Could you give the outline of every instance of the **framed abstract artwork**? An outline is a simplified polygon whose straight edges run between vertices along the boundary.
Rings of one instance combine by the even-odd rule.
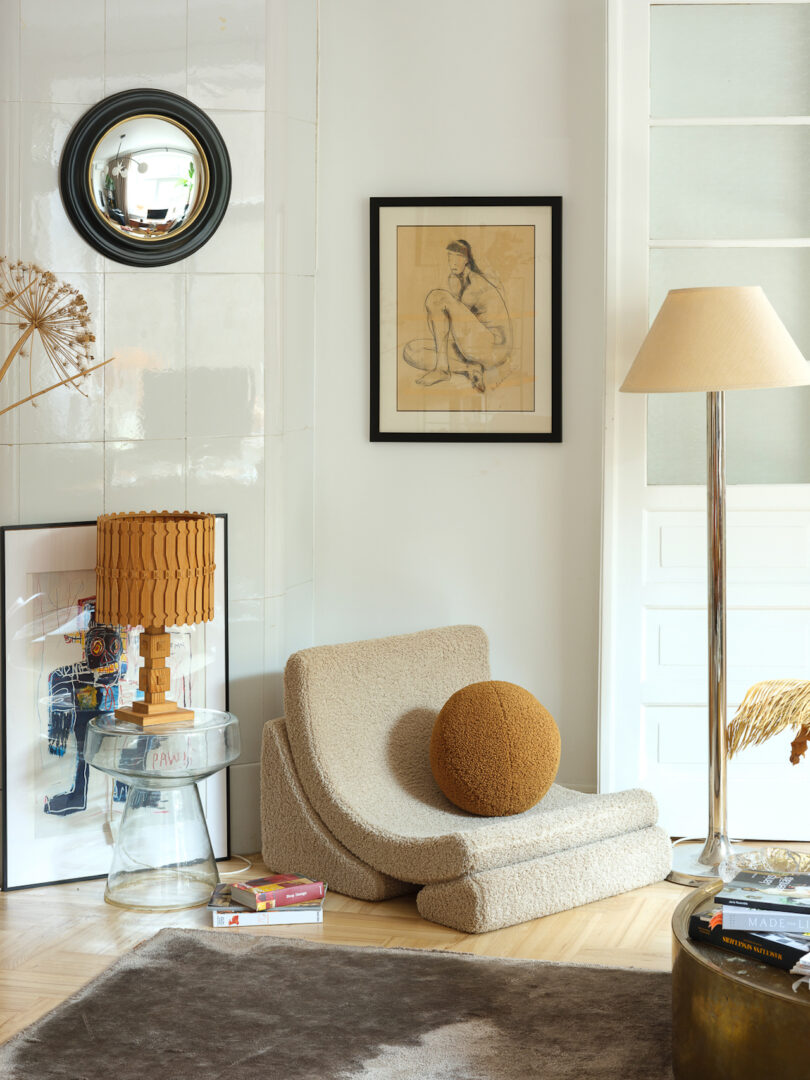
[[[561,286],[562,198],[532,197],[372,198],[370,203],[371,291],[371,401],[370,434],[371,441],[562,441]]]
[[[130,703],[138,695],[139,628],[103,626],[95,623],[96,522],[62,524],[0,528],[2,596],[3,889],[11,889],[106,876],[126,796],[127,786],[88,766],[82,755],[89,720],[95,715]],[[227,518],[216,516],[215,618],[211,622],[171,629],[171,694],[182,706],[228,709],[227,577]],[[229,855],[227,769],[198,785],[216,858]],[[149,754],[148,728],[143,735],[143,753]]]

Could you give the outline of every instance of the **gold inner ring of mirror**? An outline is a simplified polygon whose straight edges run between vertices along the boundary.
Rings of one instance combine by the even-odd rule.
[[[105,225],[121,235],[145,243],[153,243],[176,237],[193,223],[199,215],[206,202],[209,191],[209,165],[208,160],[199,141],[187,127],[179,122],[159,113],[146,113],[127,116],[106,130],[96,144],[90,158],[87,181],[93,208]],[[204,175],[204,182],[201,196],[191,216],[177,230],[157,235],[136,235],[123,229],[104,214],[98,205],[93,184],[93,165],[100,146],[117,128],[141,119],[152,119],[171,124],[185,134],[193,144],[199,155]]]

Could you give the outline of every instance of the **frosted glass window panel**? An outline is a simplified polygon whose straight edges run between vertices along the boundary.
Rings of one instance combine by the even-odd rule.
[[[727,483],[734,484],[810,483],[810,387],[751,391],[726,392],[726,433]],[[648,484],[703,484],[706,480],[706,395],[701,393],[686,394],[653,394],[648,396]]]
[[[652,128],[650,142],[650,229],[653,243],[748,239],[777,239],[810,237],[810,127],[794,126],[717,126]]]
[[[655,5],[651,11],[651,116],[666,118],[810,115],[810,6],[803,4],[773,4]]]
[[[649,394],[647,400],[647,483],[651,485],[702,484],[706,482],[706,395],[699,393]]]
[[[727,393],[727,454],[728,482],[733,484],[810,483],[810,387],[759,391],[740,391]]]
[[[707,286],[761,285],[806,359],[810,357],[810,248],[696,248],[654,249],[650,252],[649,297],[649,314],[651,323],[670,289]]]
[[[720,249],[652,249],[650,256],[650,322],[654,317],[670,288],[699,286],[760,284],[806,357],[810,357],[810,248],[724,248]],[[810,388],[729,392],[726,397],[727,427],[727,478],[729,483],[810,483]],[[704,484],[706,475],[705,394],[649,395],[647,437],[648,484]]]

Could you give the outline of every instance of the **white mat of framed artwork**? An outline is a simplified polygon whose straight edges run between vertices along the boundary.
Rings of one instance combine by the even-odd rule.
[[[81,523],[4,529],[4,627],[5,693],[4,889],[106,875],[124,803],[124,793],[113,779],[91,767],[84,783],[76,725],[59,742],[51,726],[56,695],[86,692],[79,678],[73,680],[77,689],[70,690],[70,672],[80,672],[84,659],[83,633],[89,620],[87,604],[95,595],[96,524]],[[186,707],[226,708],[227,689],[226,521],[216,518],[215,618],[210,623],[172,629],[171,695]],[[227,777],[224,770],[198,785],[216,858],[228,855]],[[119,676],[117,705],[131,701],[137,688],[138,631],[122,632],[126,668]]]

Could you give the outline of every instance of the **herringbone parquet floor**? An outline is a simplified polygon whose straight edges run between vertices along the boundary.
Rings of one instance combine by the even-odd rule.
[[[328,893],[323,924],[315,926],[288,926],[210,930],[214,933],[269,934],[343,944],[440,949],[496,956],[531,958],[666,970],[670,964],[670,919],[677,902],[689,890],[664,882],[579,908],[487,934],[470,936],[426,921],[419,916],[412,895],[374,904]],[[103,899],[103,880],[0,893],[0,1043],[63,1001],[130,948],[167,926],[211,928],[210,914],[205,908],[172,914],[140,914],[106,905]],[[244,865],[235,860],[220,865],[221,874]],[[257,855],[250,876],[267,872]]]

